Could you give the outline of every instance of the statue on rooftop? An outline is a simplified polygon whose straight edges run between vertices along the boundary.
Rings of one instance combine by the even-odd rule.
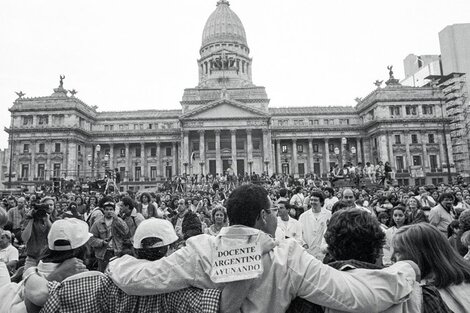
[[[374,83],[375,86],[380,87],[381,87],[381,86],[383,82],[383,80],[379,81],[380,80],[376,80]]]
[[[73,90],[69,90],[70,93],[73,98],[77,92],[75,89],[71,89]]]
[[[65,76],[64,75],[60,75],[60,83],[59,88],[63,88],[63,81],[65,78]]]
[[[21,91],[18,92],[14,92],[19,96],[17,97],[21,98],[26,94]]]
[[[390,66],[387,66],[388,71],[389,69],[389,75],[390,79],[394,79],[393,72],[393,65],[389,65]]]

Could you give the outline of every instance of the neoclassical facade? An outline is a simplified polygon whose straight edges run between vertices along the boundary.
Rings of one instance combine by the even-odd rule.
[[[81,179],[102,177],[107,168],[118,168],[126,186],[136,189],[154,186],[159,182],[173,175],[228,172],[243,173],[249,172],[286,173],[297,176],[309,173],[325,175],[333,164],[389,161],[394,169],[401,184],[434,183],[447,180],[446,165],[455,174],[451,140],[443,125],[449,122],[441,92],[430,87],[408,87],[400,85],[391,72],[385,87],[380,84],[366,97],[352,107],[323,107],[319,106],[274,108],[269,107],[269,100],[264,87],[252,83],[252,61],[243,25],[226,0],[220,0],[205,24],[198,63],[199,81],[197,87],[184,89],[180,110],[143,110],[111,112],[100,112],[88,105],[64,88],[62,80],[51,96],[28,98],[20,96],[11,107],[11,125],[6,130],[10,136],[12,182],[15,185],[27,183],[45,183],[54,178]]]

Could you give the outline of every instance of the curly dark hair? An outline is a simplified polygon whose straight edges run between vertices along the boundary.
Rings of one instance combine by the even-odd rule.
[[[270,203],[268,197],[268,192],[262,186],[251,184],[247,184],[234,189],[228,198],[226,205],[228,217],[231,225],[242,225],[250,227],[254,226],[262,210],[266,210],[270,208]]]
[[[381,228],[378,220],[369,213],[363,210],[354,208],[341,210],[333,214],[329,222],[325,235],[325,239],[328,245],[328,250],[331,256],[337,261],[354,259],[360,261],[371,263],[375,263],[380,254],[385,241],[385,234]]]

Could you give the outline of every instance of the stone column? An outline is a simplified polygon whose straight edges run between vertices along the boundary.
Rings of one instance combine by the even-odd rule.
[[[429,168],[429,163],[427,151],[426,142],[426,134],[423,132],[420,133],[421,140],[423,157],[423,161],[422,163],[424,168]],[[420,105],[419,107],[421,107]]]
[[[296,177],[298,173],[297,156],[297,139],[292,139],[292,160],[291,165],[292,163],[292,169],[291,174],[293,174],[295,178]]]
[[[145,177],[147,177],[147,161],[145,147],[145,143],[141,143],[141,176],[140,181],[145,181]]]
[[[395,161],[393,155],[393,150],[391,134],[389,133],[387,133],[387,138],[388,152],[388,156],[391,168],[396,170]]]
[[[267,156],[266,156],[268,163],[269,161],[267,168],[268,175],[270,175],[271,176],[274,170],[273,158],[272,141],[272,137],[271,130],[268,130],[267,135]]]
[[[266,168],[266,162],[269,162],[269,157],[270,159],[269,152],[269,147],[270,143],[268,143],[268,129],[262,129],[263,135],[263,156],[262,160],[263,164],[262,166],[263,172],[268,172],[270,168]]]
[[[237,170],[237,158],[236,139],[236,129],[232,129],[230,130],[231,136],[231,147],[232,169],[235,175],[238,173]]]
[[[183,134],[183,149],[184,161],[185,163],[189,163],[190,160],[188,159],[190,158],[189,151],[189,131],[184,131]]]
[[[308,154],[308,164],[309,168],[308,171],[309,173],[313,173],[314,169],[313,154],[313,139],[309,139],[308,142],[308,149],[309,147]]]
[[[282,140],[278,139],[276,141],[276,152],[277,170],[278,174],[282,173],[282,168],[281,151],[281,141]]]
[[[176,142],[172,142],[172,175],[173,177],[176,173],[177,167],[177,144]]]
[[[247,129],[246,131],[247,135],[247,154],[248,162],[253,161],[253,153],[252,136],[252,131],[251,129]]]
[[[114,159],[114,144],[111,143],[109,146],[110,146],[109,155],[109,162],[108,162],[110,170],[111,171],[113,172],[115,167],[114,164],[115,164]]]
[[[65,145],[63,154],[63,169],[62,169],[60,177],[64,177],[63,173],[64,174],[66,179],[69,173],[68,171],[69,161],[69,141],[67,138],[64,143]]]
[[[30,149],[31,153],[31,163],[30,167],[29,180],[33,181],[32,180],[36,177],[36,164],[35,160],[36,154],[36,141],[34,140],[32,140],[30,145],[31,145]]]
[[[220,140],[220,131],[221,130],[217,129],[213,132],[215,132],[215,139],[216,157],[216,170],[221,176],[223,172],[222,165],[221,155]]]
[[[161,151],[161,147],[160,142],[156,142],[156,157],[157,161],[156,168],[156,176],[158,177],[162,176],[162,167],[161,169],[162,164]]]
[[[127,168],[127,177],[129,178],[133,177],[132,172],[132,166],[131,164],[132,158],[130,154],[130,145],[129,143],[125,143],[125,153]]]
[[[444,141],[442,133],[439,136],[439,153],[440,159],[439,168],[443,168],[442,164],[445,163],[447,163],[446,160],[444,145]]]
[[[51,180],[52,174],[52,170],[51,160],[52,146],[52,142],[51,140],[47,140],[45,146],[46,146],[47,158],[46,165],[47,169],[46,174],[46,180]],[[18,171],[17,176],[18,178],[20,174],[20,173]]]
[[[204,164],[201,166],[201,168],[202,172],[200,173],[204,175],[206,173],[205,164],[205,141],[204,130],[200,129],[202,130],[199,130],[199,135],[200,139],[199,144],[199,148],[200,162]]]
[[[361,138],[357,137],[359,138],[356,138],[356,149],[357,159],[357,163],[361,162],[362,164],[363,162],[362,151],[361,142]]]
[[[378,141],[379,157],[380,158],[379,161],[381,161],[384,163],[388,161],[389,161],[388,152],[387,140],[387,136],[384,134],[383,134],[378,137]]]
[[[407,165],[409,171],[410,169],[410,167],[413,166],[411,154],[410,149],[410,140],[409,133],[407,132],[405,132],[404,137],[406,153]]]
[[[324,140],[324,159],[325,169],[324,171],[327,175],[330,169],[330,165],[329,148],[329,141],[326,137]]]

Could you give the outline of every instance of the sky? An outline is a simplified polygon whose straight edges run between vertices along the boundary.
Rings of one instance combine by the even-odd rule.
[[[193,88],[199,83],[197,62],[203,29],[207,19],[216,7],[216,0],[176,0],[172,1],[146,0],[133,1],[111,0],[91,0],[69,1],[60,0],[30,1],[0,1],[0,126],[2,130],[10,124],[9,109],[17,97],[15,91],[22,91],[29,97],[49,96],[59,84],[59,75],[65,75],[64,88],[78,90],[76,96],[89,105],[97,105],[99,111],[114,111],[148,109],[179,109],[184,88]],[[265,87],[272,107],[311,106],[354,106],[356,97],[364,97],[374,89],[373,81],[388,79],[387,65],[394,65],[395,78],[404,79],[403,60],[408,54],[439,54],[438,33],[447,25],[470,22],[470,0],[399,0],[391,1],[369,0],[343,1],[283,0],[230,0],[230,7],[240,18],[245,28],[252,61],[253,84]],[[0,131],[0,149],[8,146],[6,132]]]

